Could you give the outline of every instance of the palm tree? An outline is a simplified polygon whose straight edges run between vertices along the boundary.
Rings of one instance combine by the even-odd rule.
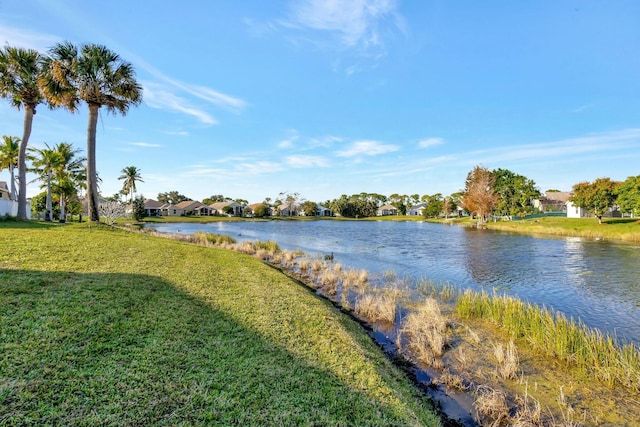
[[[16,200],[16,194],[15,177],[14,173],[15,169],[18,165],[19,157],[19,152],[20,138],[13,136],[9,136],[3,135],[3,145],[0,145],[0,170],[8,169],[10,173],[10,181],[11,187],[10,200]]]
[[[142,101],[142,89],[136,80],[134,70],[131,64],[122,60],[118,55],[101,45],[87,44],[77,47],[69,42],[63,42],[53,47],[50,52],[51,57],[45,61],[45,72],[41,81],[42,88],[50,104],[54,107],[63,107],[73,112],[77,111],[79,102],[84,101],[89,109],[87,137],[87,188],[88,214],[91,221],[99,221],[96,163],[96,128],[99,111],[102,106],[106,107],[107,112],[126,114],[130,106],[139,105]]]
[[[26,151],[32,128],[33,117],[36,113],[36,107],[44,100],[38,82],[42,70],[43,58],[40,53],[34,50],[6,46],[0,49],[0,96],[9,100],[16,109],[24,108],[23,133],[19,149],[18,162],[19,182],[18,199],[18,218],[27,220],[26,203]]]
[[[52,204],[52,193],[55,192],[59,196],[60,212],[60,222],[66,222],[66,213],[65,208],[67,201],[77,193],[82,184],[81,180],[84,176],[84,164],[85,158],[77,157],[80,151],[79,149],[74,149],[70,143],[62,142],[51,148],[45,143],[46,148],[40,149],[32,149],[32,151],[38,155],[32,157],[33,171],[39,174],[40,178],[46,181],[47,192],[46,207],[48,214],[44,219],[51,220]]]
[[[31,151],[37,155],[30,156],[32,163],[32,170],[39,175],[41,179],[45,180],[47,191],[45,221],[52,221],[52,180],[54,172],[59,168],[63,160],[61,155],[54,149],[50,148],[48,144],[45,143],[46,148],[40,149],[31,148]]]
[[[122,192],[125,194],[130,194],[131,203],[133,200],[134,194],[137,190],[136,186],[136,182],[143,182],[141,175],[141,171],[135,166],[129,166],[122,169],[121,172],[122,175],[117,179],[124,180]]]

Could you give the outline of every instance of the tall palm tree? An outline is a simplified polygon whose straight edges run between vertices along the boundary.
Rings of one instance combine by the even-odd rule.
[[[13,136],[9,136],[3,135],[3,143],[0,147],[0,170],[8,169],[10,173],[10,200],[16,200],[15,174],[14,173],[15,169],[18,165],[19,159],[19,152],[20,138]]]
[[[126,115],[130,106],[139,105],[142,101],[142,89],[135,77],[135,72],[131,64],[123,60],[115,53],[101,45],[87,44],[77,47],[68,41],[58,44],[51,49],[49,58],[45,63],[45,72],[41,81],[41,85],[49,103],[54,107],[63,107],[73,112],[77,111],[79,102],[87,103],[89,110],[87,137],[87,188],[88,214],[91,221],[99,221],[97,181],[96,174],[96,129],[99,110],[103,105],[109,113]]]
[[[33,148],[29,150],[36,154],[29,157],[32,162],[32,171],[38,174],[40,178],[45,181],[47,190],[45,221],[52,221],[52,181],[54,172],[59,169],[63,160],[61,155],[55,150],[45,143],[46,148],[38,149]]]
[[[137,182],[144,182],[141,176],[141,171],[135,166],[129,166],[122,169],[121,172],[122,175],[117,179],[124,180],[122,190],[124,194],[129,193],[131,202],[133,201],[134,194],[137,190],[136,185]]]
[[[38,82],[42,70],[43,58],[41,54],[34,50],[6,46],[0,49],[0,96],[9,100],[14,107],[24,109],[23,132],[19,149],[18,164],[19,185],[18,194],[18,218],[27,220],[26,201],[26,151],[32,128],[33,117],[36,113],[36,107],[44,101]]]

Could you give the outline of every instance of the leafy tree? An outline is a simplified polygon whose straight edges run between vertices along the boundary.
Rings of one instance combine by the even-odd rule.
[[[119,113],[125,116],[130,107],[138,105],[142,102],[142,88],[136,80],[134,70],[131,64],[122,60],[118,55],[101,45],[87,44],[77,47],[68,41],[56,45],[50,52],[51,57],[46,59],[41,86],[51,107],[63,107],[73,112],[77,111],[78,105],[81,101],[87,104],[89,111],[89,117],[87,133],[87,190],[88,214],[91,221],[99,221],[98,196],[96,166],[96,126],[100,108],[104,106],[108,113]]]
[[[15,183],[16,181],[14,172],[18,165],[19,159],[20,137],[2,135],[3,143],[0,147],[0,171],[8,168],[10,175],[10,200],[16,200],[17,196]]]
[[[613,181],[609,178],[598,178],[593,183],[587,182],[578,183],[573,186],[573,195],[569,199],[575,205],[583,209],[590,210],[598,219],[599,224],[602,224],[602,215],[610,208],[611,208],[616,200],[616,193],[619,183]]]
[[[495,208],[496,212],[501,215],[517,215],[532,211],[531,201],[540,196],[540,192],[536,189],[534,181],[506,169],[496,169],[491,172],[494,177],[494,192],[498,197]]]
[[[263,203],[260,204],[259,204],[253,209],[253,213],[255,217],[264,217],[269,216],[269,210],[268,206]]]
[[[146,217],[146,211],[144,205],[144,197],[140,196],[137,197],[132,200],[132,215],[135,221],[141,222],[144,217]]]
[[[32,128],[33,117],[36,113],[36,107],[44,101],[39,85],[39,80],[43,67],[43,58],[40,53],[34,50],[6,46],[0,49],[0,97],[7,98],[16,109],[24,108],[23,133],[20,144],[18,158],[18,210],[17,215],[19,219],[27,220],[26,203],[26,166],[27,148]]]
[[[45,211],[47,207],[46,203],[47,195],[47,191],[44,191],[31,198],[31,204],[32,216],[39,213]]]
[[[624,182],[622,182],[618,188],[618,194],[616,203],[620,208],[623,213],[628,213],[635,217],[640,216],[640,175],[628,177]]]
[[[401,216],[402,215],[406,215],[407,207],[406,203],[408,198],[406,195],[400,195],[396,193],[395,193],[391,195],[390,195],[388,199],[390,203],[391,204],[397,209]]]
[[[469,212],[478,216],[480,222],[486,222],[486,217],[494,208],[498,198],[494,191],[495,176],[486,168],[481,166],[476,166],[473,170],[468,173],[465,183],[465,188],[463,192],[462,201],[465,207]]]
[[[317,213],[317,204],[314,202],[309,201],[305,201],[302,205],[301,207],[306,216],[315,216]]]
[[[426,218],[434,218],[440,216],[443,210],[443,199],[441,194],[438,193],[431,196],[423,196],[423,199],[426,205],[423,211],[423,216]]]
[[[177,191],[169,191],[171,192],[159,193],[158,196],[158,201],[162,203],[166,203],[170,204],[175,205],[183,201],[192,200],[189,198],[181,194]]]
[[[123,180],[123,184],[122,193],[130,195],[130,201],[133,202],[134,198],[134,194],[137,190],[136,185],[137,182],[144,182],[141,176],[141,171],[135,166],[129,166],[121,169],[121,176],[117,179]]]

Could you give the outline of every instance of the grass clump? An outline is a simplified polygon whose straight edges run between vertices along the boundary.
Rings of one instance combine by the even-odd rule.
[[[392,295],[385,294],[381,295],[365,294],[357,299],[354,310],[356,315],[365,320],[371,322],[380,322],[388,324],[392,324],[395,322],[397,305],[397,299]]]
[[[406,337],[406,347],[413,356],[419,361],[428,366],[440,367],[441,363],[438,359],[443,355],[447,342],[447,322],[445,317],[441,313],[438,303],[433,299],[428,299],[414,312],[409,313],[403,321],[400,330],[401,343],[403,338]]]
[[[337,312],[331,304],[318,298],[281,273],[244,254],[140,234],[76,224],[45,227],[0,223],[0,335],[0,425],[323,425],[330,426],[347,425],[436,425],[440,422],[405,376],[387,359],[355,321]]]
[[[456,310],[462,317],[487,319],[504,329],[513,338],[526,340],[536,351],[559,360],[570,366],[574,366],[591,375],[611,387],[619,385],[636,392],[640,391],[640,351],[637,346],[630,344],[621,345],[613,338],[565,317],[562,313],[550,311],[509,296],[490,295],[484,291],[478,292],[467,290],[456,299]]]

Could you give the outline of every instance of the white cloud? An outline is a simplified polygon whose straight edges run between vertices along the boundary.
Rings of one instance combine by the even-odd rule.
[[[141,147],[146,147],[151,148],[162,147],[162,145],[158,144],[143,142],[133,142],[129,144],[131,145]]]
[[[326,158],[319,156],[293,155],[289,156],[285,159],[286,164],[292,167],[297,168],[305,168],[317,166],[318,167],[328,167],[328,162]]]
[[[204,124],[209,126],[219,124],[215,118],[205,111],[192,106],[187,100],[183,98],[158,87],[158,85],[148,82],[144,84],[144,99],[146,104],[153,108],[160,109],[165,109],[171,111],[183,113],[194,117]]]
[[[11,27],[4,22],[0,26],[0,45],[4,45],[6,44],[11,46],[39,50],[37,51],[43,52],[47,51],[58,42],[62,41],[60,38],[52,35],[29,30]]]
[[[384,18],[396,14],[396,4],[394,0],[307,0],[292,3],[289,19],[289,25],[337,34],[342,45],[348,47],[362,47],[367,48],[380,46],[382,42],[379,33],[379,23]]]
[[[438,145],[440,145],[444,143],[444,139],[442,138],[436,137],[432,137],[419,141],[417,145],[421,148],[426,148]]]
[[[390,144],[386,144],[376,141],[356,141],[348,149],[336,152],[339,157],[352,157],[364,155],[372,156],[398,151],[400,147]]]

